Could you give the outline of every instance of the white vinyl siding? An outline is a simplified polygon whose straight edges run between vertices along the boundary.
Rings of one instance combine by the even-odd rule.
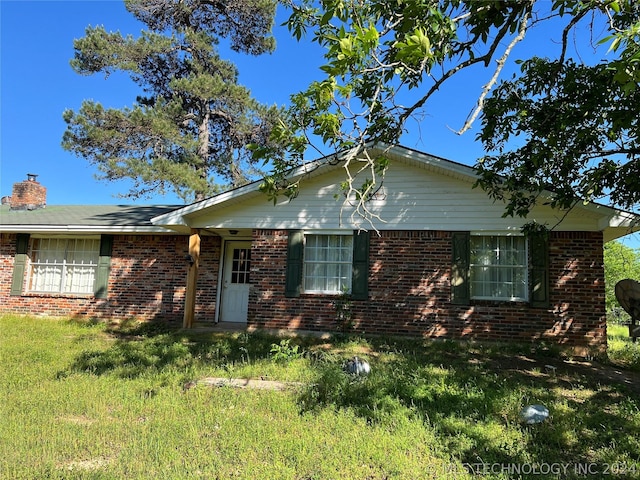
[[[473,182],[398,160],[391,163],[384,178],[384,185],[368,206],[369,210],[381,220],[372,219],[374,227],[380,230],[503,231],[520,232],[523,221],[503,216],[504,204],[496,202],[481,189],[472,187]],[[189,226],[193,228],[228,229],[232,228],[293,229],[315,230],[328,229],[373,230],[372,225],[357,214],[352,216],[353,209],[345,200],[339,185],[345,180],[345,172],[343,168],[336,169],[305,180],[301,185],[300,191],[294,202],[283,196],[276,206],[266,200],[263,193],[257,192],[219,205],[215,205],[189,216]],[[598,219],[582,212],[560,212],[544,205],[538,205],[527,220],[535,220],[539,223],[554,225],[561,221],[562,230],[599,230]],[[359,185],[366,179],[358,177],[355,181]]]
[[[305,238],[303,258],[304,269],[303,280],[303,289],[305,293],[341,293],[346,289],[350,289],[352,280],[353,237],[349,235],[306,234]]]
[[[497,300],[527,300],[527,249],[525,237],[519,236],[472,236],[470,238],[470,292],[471,298]]]
[[[94,239],[46,238],[34,240],[31,265],[29,291],[39,293],[91,294],[94,290],[99,253],[100,240]]]

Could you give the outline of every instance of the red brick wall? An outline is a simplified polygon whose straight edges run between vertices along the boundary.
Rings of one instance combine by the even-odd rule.
[[[473,301],[467,306],[451,305],[450,297],[451,236],[449,232],[431,231],[415,232],[386,231],[371,235],[370,248],[369,300],[352,302],[355,330],[368,333],[421,335],[432,337],[495,340],[544,341],[569,346],[592,346],[603,349],[606,344],[602,235],[598,232],[552,232],[550,242],[550,274],[551,308],[531,308],[525,303]],[[182,320],[186,280],[188,236],[115,236],[108,298],[42,295],[9,296],[16,236],[12,234],[1,234],[0,239],[0,311],[49,315]],[[252,257],[252,283],[249,302],[248,323],[256,327],[314,330],[339,330],[334,307],[336,296],[303,294],[298,298],[284,298],[288,232],[279,230],[255,230],[253,234]],[[203,237],[197,295],[196,321],[214,321],[221,243],[219,237]]]
[[[432,337],[495,340],[542,341],[570,346],[590,346],[599,349],[606,345],[602,235],[598,232],[552,232],[550,242],[550,271],[551,305],[550,309],[532,308],[525,303],[473,301],[467,307],[450,304],[450,288],[451,236],[449,232],[433,231],[382,231],[379,236],[372,232],[370,245],[369,300],[353,302],[352,307],[355,330],[369,333],[422,335]],[[249,305],[249,323],[258,327],[321,330],[338,330],[333,303],[337,297],[329,295],[302,295],[298,298],[284,298],[287,232],[274,230],[255,230],[252,254],[252,288]]]
[[[277,230],[253,230],[253,237],[251,263],[251,280],[252,284],[249,297],[248,323],[261,328],[322,330],[336,330],[335,314],[332,304],[336,296],[320,295],[302,295],[298,298],[284,298],[288,235],[287,231]]]
[[[89,296],[42,294],[25,294],[21,296],[10,296],[16,238],[16,234],[0,234],[0,310],[5,313],[13,313],[58,316],[109,318],[121,319],[133,317],[143,320],[159,319],[182,321],[188,263],[184,258],[188,251],[188,237],[176,235],[118,235],[114,237],[109,284],[108,299],[99,299]],[[219,237],[203,237],[201,244],[200,272],[198,285],[196,317],[198,321],[213,321],[215,317],[215,304],[221,243]]]

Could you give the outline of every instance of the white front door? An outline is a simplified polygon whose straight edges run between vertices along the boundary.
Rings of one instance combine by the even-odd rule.
[[[237,322],[246,323],[247,319],[250,281],[251,245],[251,241],[229,241],[225,243],[225,250],[223,270],[223,280],[219,321],[226,322]]]

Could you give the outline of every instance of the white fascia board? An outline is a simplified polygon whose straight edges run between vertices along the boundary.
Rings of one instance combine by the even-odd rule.
[[[629,229],[629,233],[640,230],[640,216],[637,215],[630,212],[616,210],[610,207],[602,206],[596,206],[600,208],[600,213],[604,215],[599,222],[599,226],[601,229],[612,228],[625,228]]]
[[[258,191],[260,182],[254,182],[232,190],[228,191],[201,201],[178,209],[171,212],[154,217],[150,221],[155,225],[176,225],[189,226],[188,222],[185,220],[185,216],[192,214],[224,202],[247,194],[253,191]]]
[[[184,219],[181,209],[175,211],[164,214],[151,218],[150,221],[153,225],[162,226],[183,226],[188,227],[188,225]]]
[[[238,188],[224,192],[209,198],[178,209],[174,211],[152,218],[151,221],[154,225],[175,226],[190,226],[187,217],[212,207],[226,203],[241,198],[248,198],[253,195],[262,194],[259,190],[262,180],[258,180]],[[322,159],[307,163],[304,165],[293,170],[287,177],[290,180],[294,181],[304,175],[315,176],[322,172],[328,168],[333,168],[338,164],[334,163],[327,163],[327,157],[323,157]]]
[[[374,147],[374,149],[389,153],[393,155],[404,159],[409,162],[416,162],[443,172],[448,172],[458,178],[463,178],[468,180],[474,182],[479,178],[474,167],[466,165],[449,160],[437,157],[421,152],[413,150],[400,146],[394,146],[382,145]]]
[[[177,232],[168,228],[153,226],[104,226],[82,225],[10,225],[4,226],[0,225],[0,232],[9,233],[20,233],[24,232],[43,233],[71,233],[88,234],[111,233],[138,233],[145,234],[149,233],[164,234],[168,233],[173,234]]]
[[[416,151],[400,146],[392,146],[381,144],[373,147],[383,152],[389,152],[394,155],[412,161],[436,168],[443,172],[448,171],[459,177],[465,177],[471,181],[475,181],[479,178],[474,167],[462,164],[449,160],[435,157],[427,153]],[[635,227],[640,221],[640,215],[630,212],[617,209],[608,205],[591,202],[579,203],[575,208],[581,209],[585,210],[596,217],[601,217],[601,227]],[[541,193],[540,197],[551,201],[554,197],[553,192],[545,190]]]

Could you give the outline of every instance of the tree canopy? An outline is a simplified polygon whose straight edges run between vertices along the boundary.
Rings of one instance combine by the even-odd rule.
[[[172,190],[184,200],[199,200],[216,192],[222,186],[237,186],[261,175],[255,161],[246,148],[248,144],[269,145],[270,131],[280,113],[275,108],[262,105],[253,99],[246,88],[239,84],[236,66],[220,57],[217,48],[222,37],[227,39],[232,50],[253,55],[271,52],[275,46],[272,30],[276,6],[274,0],[235,0],[231,3],[212,0],[125,0],[127,10],[148,27],[139,37],[106,31],[103,26],[87,27],[85,37],[74,41],[75,53],[70,65],[78,74],[89,75],[101,72],[107,77],[116,72],[125,73],[142,89],[133,106],[107,110],[98,102],[86,100],[78,111],[66,110],[63,116],[67,126],[62,143],[64,148],[88,160],[98,168],[101,178],[109,181],[129,178],[134,185],[126,196],[135,197]]]
[[[566,209],[578,201],[590,201],[604,198],[618,206],[634,210],[640,202],[638,124],[640,108],[640,4],[634,0],[498,1],[448,0],[288,0],[290,15],[287,24],[295,39],[310,38],[325,48],[324,77],[312,83],[305,91],[293,95],[287,121],[278,124],[271,138],[287,148],[255,147],[255,157],[271,159],[275,168],[262,187],[274,200],[279,195],[296,196],[298,184],[286,181],[286,169],[305,163],[308,152],[323,151],[352,152],[344,155],[348,167],[357,171],[343,183],[347,198],[357,198],[360,214],[367,215],[366,199],[380,184],[389,161],[384,157],[364,159],[355,156],[367,142],[397,143],[406,128],[406,120],[420,112],[429,112],[429,101],[450,78],[479,65],[492,71],[491,79],[479,89],[477,104],[458,133],[464,133],[476,121],[482,122],[479,137],[487,154],[476,163],[480,173],[478,185],[506,203],[505,214],[525,216],[536,202],[545,201]],[[499,81],[505,65],[511,58],[513,49],[533,28],[554,28],[561,39],[557,52],[541,51],[539,57],[521,59],[521,70],[510,79]],[[600,48],[602,60],[592,65],[569,54],[571,34],[579,26],[592,30],[594,48]],[[550,198],[542,192],[553,191]]]

